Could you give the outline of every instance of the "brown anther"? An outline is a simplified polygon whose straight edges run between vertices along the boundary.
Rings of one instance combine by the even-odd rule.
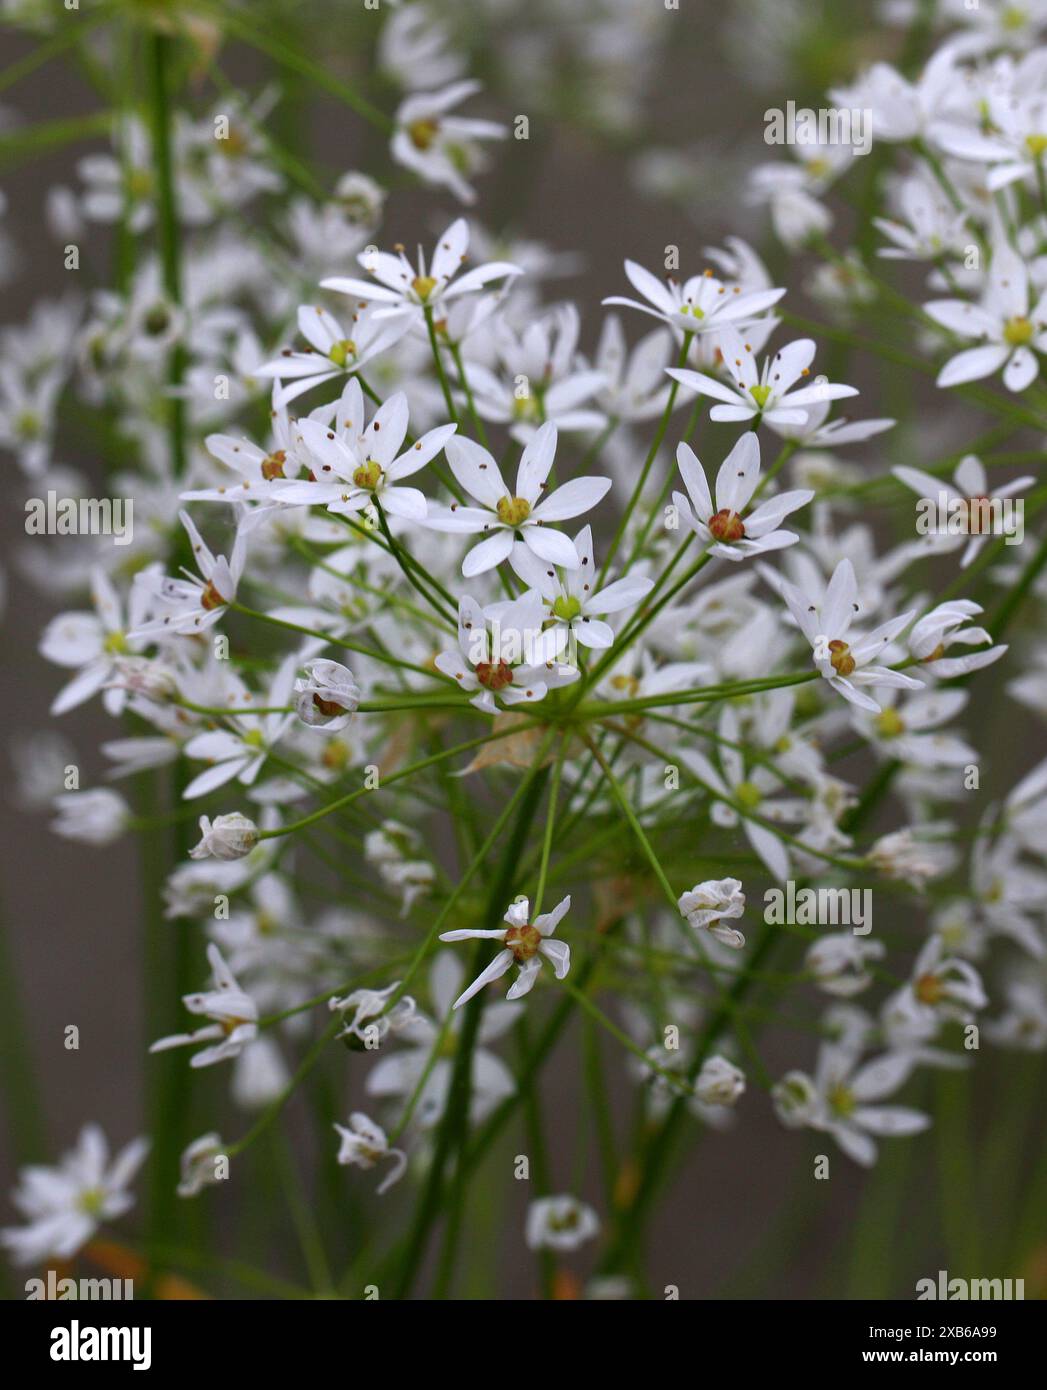
[[[482,662],[475,667],[475,674],[480,684],[489,690],[497,692],[512,684],[513,678],[512,668],[504,661],[493,663]]]
[[[712,536],[719,541],[726,542],[734,542],[739,541],[745,537],[745,528],[741,517],[737,512],[724,509],[714,514],[708,521],[708,528]]]
[[[505,945],[512,953],[516,962],[521,964],[535,956],[541,943],[542,937],[536,927],[529,925],[510,927],[505,936]]]
[[[831,654],[830,663],[838,675],[845,677],[851,675],[856,667],[856,662],[847,643],[839,639],[834,639],[828,643],[828,648]]]

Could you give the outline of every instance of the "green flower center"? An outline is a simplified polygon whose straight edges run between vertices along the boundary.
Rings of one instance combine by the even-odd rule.
[[[766,384],[759,384],[750,387],[750,394],[760,409],[764,408],[771,394],[771,387]]]
[[[121,631],[114,631],[107,634],[103,644],[105,652],[112,655],[117,655],[125,653],[129,650],[125,634]]]
[[[853,1113],[856,1108],[856,1098],[850,1088],[842,1084],[836,1084],[829,1090],[827,1098],[829,1105],[838,1115],[846,1117]]]
[[[427,301],[429,297],[438,284],[437,280],[431,276],[417,276],[412,281],[412,287],[415,292],[421,301]]]
[[[416,148],[424,152],[432,146],[439,131],[439,123],[431,117],[414,121],[408,126],[407,131],[409,137]]]
[[[355,357],[357,349],[354,340],[343,339],[335,343],[328,352],[329,359],[338,367],[344,367],[349,357]]]
[[[581,613],[581,603],[576,597],[560,595],[553,604],[552,609],[554,616],[566,622],[570,622]]]
[[[528,517],[531,511],[530,503],[525,499],[517,497],[503,497],[498,500],[496,510],[499,520],[507,526],[514,527],[521,525]]]
[[[1032,339],[1034,332],[1034,327],[1030,319],[1024,316],[1015,316],[1008,320],[1004,327],[1004,339],[1010,345],[1016,347],[1025,345]]]
[[[905,729],[904,721],[896,709],[890,706],[884,707],[876,720],[877,731],[882,737],[891,738],[899,736]]]
[[[90,1216],[101,1216],[103,1212],[106,1196],[105,1188],[93,1188],[83,1191],[79,1196],[78,1203],[82,1211]]]
[[[381,467],[374,459],[368,459],[366,463],[355,470],[352,476],[353,483],[356,487],[373,491],[378,488],[384,475]]]
[[[757,786],[750,781],[744,781],[735,788],[735,800],[746,809],[753,810],[760,804],[763,794]]]

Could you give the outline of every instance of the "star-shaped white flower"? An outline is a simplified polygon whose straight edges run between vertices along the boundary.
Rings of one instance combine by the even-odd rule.
[[[353,514],[377,501],[388,514],[418,522],[426,517],[427,501],[421,490],[401,485],[440,452],[457,430],[453,423],[432,429],[401,453],[409,422],[409,408],[404,392],[396,392],[377,411],[358,439],[311,419],[299,421],[298,432],[302,446],[312,461],[312,480],[289,481],[273,491],[277,501],[293,504],[322,505],[335,514]]]
[[[713,555],[734,561],[795,544],[799,538],[796,533],[777,528],[787,515],[810,502],[816,494],[809,490],[787,491],[771,497],[746,515],[746,509],[759,483],[760,473],[760,451],[756,434],[750,431],[740,438],[722,463],[717,475],[715,505],[701,464],[687,443],[678,445],[677,460],[689,497],[674,491],[673,500],[685,522],[710,547]]]
[[[355,297],[377,305],[374,314],[378,321],[399,321],[408,326],[423,319],[425,310],[445,312],[447,306],[462,295],[476,292],[492,281],[522,274],[521,268],[510,262],[493,261],[458,274],[466,259],[470,233],[467,222],[461,217],[449,226],[437,242],[428,265],[420,248],[417,265],[411,265],[402,247],[394,254],[368,249],[357,257],[359,263],[374,279],[369,281],[353,277],[332,277],[321,282],[323,288]]]
[[[795,620],[812,647],[814,662],[820,674],[846,699],[860,708],[880,713],[880,705],[860,688],[881,686],[911,689],[920,689],[920,683],[901,672],[873,663],[912,619],[911,611],[886,621],[864,635],[851,634],[851,626],[859,612],[857,580],[850,560],[844,558],[837,566],[828,584],[822,593],[806,593],[793,584],[782,581],[781,592]]]
[[[545,423],[524,449],[518,467],[515,492],[510,492],[492,455],[478,444],[459,435],[447,441],[444,451],[459,484],[481,505],[474,507],[453,504],[448,508],[431,507],[425,524],[433,530],[465,534],[493,533],[466,554],[461,573],[469,578],[494,568],[509,556],[515,539],[521,539],[538,558],[570,570],[578,569],[582,561],[568,536],[549,528],[549,523],[579,516],[596,506],[611,488],[611,480],[593,475],[570,479],[542,500],[547,480],[555,460],[558,433],[554,424]]]
[[[992,375],[1002,368],[1004,387],[1013,392],[1022,392],[1036,379],[1040,368],[1034,350],[1047,353],[1047,289],[1031,308],[1030,277],[1023,259],[1001,239],[994,248],[985,291],[980,305],[957,299],[933,301],[924,305],[925,314],[957,336],[979,339],[981,345],[963,350],[949,359],[938,374],[937,385],[945,387],[966,383]]]
[[[557,979],[564,979],[570,968],[570,948],[566,943],[549,939],[572,905],[569,894],[551,912],[537,916],[532,924],[529,920],[530,903],[526,897],[517,898],[507,909],[504,919],[509,925],[507,930],[458,929],[440,934],[441,941],[454,942],[470,939],[496,940],[502,942],[503,947],[490,963],[456,1000],[453,1007],[458,1009],[489,983],[505,974],[515,964],[519,966],[519,975],[505,996],[509,1000],[515,1000],[526,994],[533,988],[544,957],[551,962]]]
[[[625,260],[626,277],[647,303],[619,296],[605,297],[602,304],[628,307],[657,318],[679,331],[691,334],[704,334],[721,330],[731,323],[743,323],[754,318],[777,302],[785,293],[785,289],[773,288],[743,293],[740,286],[726,284],[708,270],[681,283],[671,278],[662,281],[634,261]]]
[[[858,394],[857,388],[820,379],[793,391],[795,384],[808,376],[817,345],[810,339],[796,340],[765,359],[759,372],[752,347],[732,328],[725,328],[720,340],[724,367],[734,381],[734,388],[708,374],[669,367],[667,373],[689,389],[720,402],[712,407],[709,417],[720,422],[740,422],[757,418],[773,425],[804,425],[807,419],[805,407]]]

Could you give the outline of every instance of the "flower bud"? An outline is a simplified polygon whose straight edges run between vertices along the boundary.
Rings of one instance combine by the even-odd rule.
[[[333,660],[320,659],[305,665],[306,677],[295,680],[296,710],[298,716],[307,726],[332,732],[342,729],[348,725],[359,704],[361,692],[348,668]]]
[[[199,844],[189,851],[190,858],[199,859],[211,856],[221,860],[233,860],[246,856],[258,842],[259,832],[256,824],[240,812],[217,816],[212,824],[207,816],[200,816],[199,826],[202,838]]]

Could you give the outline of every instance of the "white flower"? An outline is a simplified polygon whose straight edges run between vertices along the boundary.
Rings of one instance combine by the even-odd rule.
[[[496,698],[506,705],[543,700],[550,690],[576,681],[579,670],[556,660],[568,641],[565,629],[558,626],[544,628],[545,612],[540,593],[531,589],[517,599],[485,610],[468,594],[459,601],[458,650],[440,652],[433,661],[438,670],[455,680],[464,691],[477,692],[469,703],[489,713],[497,713]]]
[[[865,1167],[874,1166],[878,1154],[874,1137],[903,1136],[922,1132],[930,1123],[929,1116],[905,1107],[875,1104],[889,1095],[907,1080],[913,1068],[913,1059],[907,1052],[887,1053],[860,1066],[852,1046],[830,1042],[822,1047],[814,1081],[819,1098],[818,1112],[810,1123],[813,1128],[830,1133],[848,1157]]]
[[[945,44],[929,61],[916,81],[910,81],[891,65],[883,62],[873,63],[851,87],[830,89],[832,100],[840,108],[865,112],[875,139],[886,142],[907,142],[925,134],[929,124],[954,97],[962,78],[956,71],[957,51]]]
[[[749,175],[749,201],[755,204],[766,204],[770,210],[772,224],[775,234],[789,250],[799,250],[811,239],[823,236],[832,227],[833,215],[819,199],[828,181],[821,169],[813,179],[807,168],[783,163],[759,165]],[[823,162],[819,157],[824,149],[846,150],[843,146],[821,148],[809,162],[812,167]]]
[[[426,519],[427,505],[425,495],[415,488],[401,486],[402,480],[416,473],[447,445],[457,426],[451,424],[431,430],[403,452],[399,452],[408,430],[409,413],[406,395],[397,391],[380,408],[356,442],[313,419],[299,421],[298,430],[303,446],[313,462],[312,480],[290,481],[279,486],[272,492],[277,501],[294,504],[324,505],[333,513],[350,515],[378,502],[387,513],[417,522]]]
[[[963,525],[962,533],[972,536],[961,559],[961,569],[969,566],[986,543],[992,528],[993,500],[1008,498],[1032,485],[1037,480],[1032,475],[1025,475],[990,492],[985,467],[975,455],[966,455],[957,467],[952,484],[918,469],[900,465],[892,469],[894,475],[921,498],[936,501],[944,497],[947,510],[947,524],[955,516]],[[953,534],[950,528],[945,534]]]
[[[402,1030],[417,1017],[416,1001],[409,995],[401,996],[391,1008],[387,1008],[388,1002],[400,987],[397,981],[383,990],[359,989],[342,998],[332,997],[328,1002],[329,1010],[342,1013],[345,1026],[336,1036],[340,1038],[355,1038],[361,1043],[372,1046],[384,1040],[389,1034]]]
[[[725,945],[740,950],[745,945],[745,936],[737,929],[722,925],[722,920],[742,917],[745,906],[745,895],[740,881],[732,877],[722,880],[711,880],[700,882],[679,897],[678,906],[681,914],[695,930],[706,930]]]
[[[923,1018],[929,1026],[917,1031],[931,1033],[942,1019],[968,1023],[975,1012],[989,1005],[978,971],[966,960],[945,955],[945,944],[940,936],[932,935],[927,940],[914,963],[911,979],[884,1007],[886,1012],[892,1012],[900,1006],[916,1019]]]
[[[550,529],[548,523],[580,516],[598,504],[612,486],[609,479],[592,476],[574,478],[560,485],[548,497],[542,498],[556,455],[557,431],[553,424],[545,423],[524,449],[518,466],[515,493],[510,492],[492,455],[480,445],[459,435],[447,441],[445,452],[457,481],[481,506],[475,507],[453,504],[448,508],[431,507],[425,524],[433,530],[465,534],[494,532],[466,555],[461,570],[466,579],[493,569],[510,555],[515,538],[523,541],[539,559],[569,569],[578,569],[581,560],[572,542],[563,533]]]
[[[333,660],[321,659],[305,664],[305,677],[295,679],[296,711],[299,719],[308,727],[334,732],[347,727],[359,705],[361,692],[348,668]]]
[[[671,338],[664,328],[655,328],[629,352],[619,316],[611,313],[604,319],[593,365],[605,378],[599,397],[599,404],[606,414],[619,420],[639,422],[655,418],[663,412],[670,389],[664,378]]]
[[[96,566],[91,573],[91,592],[96,612],[61,613],[49,622],[40,639],[39,650],[46,659],[64,667],[78,668],[75,676],[54,699],[50,711],[52,715],[62,714],[80,705],[104,687],[103,704],[109,714],[121,714],[126,700],[125,691],[112,683],[121,659],[137,649],[125,631],[120,598],[109,577]],[[131,592],[128,628],[134,629],[144,616],[146,595],[137,585]]]
[[[531,317],[517,331],[503,318],[494,320],[492,338],[498,361],[498,371],[474,360],[466,364],[467,385],[471,388],[477,412],[483,419],[508,425],[511,438],[526,445],[545,422],[565,431],[591,431],[603,428],[606,416],[587,402],[606,384],[602,371],[590,369],[579,350],[580,316],[574,304],[556,305],[536,317]]]
[[[1002,368],[1004,385],[1012,392],[1024,391],[1037,377],[1040,367],[1034,351],[1047,352],[1047,289],[1030,308],[1030,278],[1023,259],[1001,239],[994,248],[986,288],[979,306],[959,299],[932,301],[923,306],[927,315],[957,336],[980,339],[982,345],[962,351],[948,360],[937,376],[937,385],[948,387],[988,377]]]
[[[272,448],[265,450],[247,439],[217,433],[208,435],[204,441],[208,453],[235,473],[241,481],[207,488],[189,490],[180,494],[182,501],[201,500],[227,502],[254,500],[270,500],[274,492],[289,475],[293,477],[302,460],[298,434],[286,410],[275,405],[272,414]],[[274,386],[274,398],[279,393]]]
[[[1007,1008],[998,1019],[983,1023],[983,1031],[996,1045],[1031,1051],[1047,1050],[1047,993],[1041,983],[1017,979],[1004,984],[1004,992]]]
[[[695,1083],[694,1092],[697,1099],[704,1104],[716,1106],[733,1106],[744,1091],[746,1082],[744,1073],[721,1055],[714,1055],[703,1064]]]
[[[776,434],[807,449],[828,449],[863,441],[893,427],[896,422],[892,419],[883,417],[865,420],[850,421],[845,417],[827,420],[831,405],[829,401],[813,403],[803,408],[804,423],[788,423],[778,419],[765,421]],[[794,468],[799,464],[801,455],[794,459]],[[860,473],[854,481],[862,481]]]
[[[195,735],[187,741],[183,751],[188,758],[207,760],[207,768],[191,780],[183,792],[183,799],[197,798],[236,778],[245,786],[252,786],[259,775],[271,748],[277,744],[293,720],[292,712],[282,712],[289,703],[298,657],[292,653],[277,668],[264,700],[264,707],[272,712],[254,715],[248,707],[242,712],[228,717],[228,728],[210,729]],[[252,697],[244,692],[245,704]]]
[[[475,202],[475,193],[466,177],[484,168],[485,160],[476,142],[482,140],[502,140],[509,132],[504,125],[490,121],[446,114],[482,87],[477,80],[455,82],[441,91],[429,91],[408,97],[397,110],[391,148],[393,158],[419,175],[425,182],[447,187],[464,204]]]
[[[1047,120],[1043,87],[1043,49],[1036,50],[1009,72],[1003,71],[1010,80],[989,84],[977,107],[970,103],[971,116],[977,108],[977,123],[966,124],[946,118],[935,123],[932,133],[936,143],[953,157],[989,166],[983,182],[990,196],[1018,181],[1033,182],[1038,167],[1042,167]],[[1008,12],[1020,14],[1019,6],[1006,6]]]
[[[510,924],[508,930],[457,929],[440,934],[441,941],[454,942],[470,939],[500,940],[503,947],[491,962],[455,1001],[453,1008],[459,1008],[492,981],[501,977],[516,963],[520,973],[505,997],[513,1001],[526,994],[533,988],[544,957],[551,962],[557,979],[564,979],[570,968],[570,948],[566,943],[549,939],[571,906],[571,898],[568,894],[551,912],[539,915],[533,923],[529,922],[529,900],[524,897],[516,899],[506,911],[504,920]]]
[[[880,713],[880,705],[858,687],[919,688],[919,682],[901,672],[871,663],[908,624],[913,615],[911,611],[889,620],[862,636],[851,634],[851,625],[861,610],[857,600],[858,588],[853,566],[847,558],[839,562],[823,593],[805,592],[786,581],[781,584],[782,594],[795,620],[812,647],[814,663],[822,677],[847,700],[861,708]]]
[[[444,1113],[453,1073],[454,1058],[465,1016],[454,1012],[446,1029],[442,1027],[463,980],[463,969],[450,950],[437,953],[430,973],[430,991],[435,1017],[441,1020],[441,1027],[420,1013],[404,1023],[402,1037],[407,1046],[397,1048],[381,1058],[369,1073],[365,1088],[369,1096],[410,1098],[420,1086],[415,1114],[418,1125],[425,1130],[435,1125]],[[509,1069],[487,1046],[512,1028],[519,1019],[522,1006],[497,1000],[485,1009],[471,1061],[470,1074],[470,1124],[477,1125],[514,1091],[515,1085]]]
[[[539,591],[546,606],[547,618],[567,635],[568,642],[572,637],[584,646],[595,649],[608,649],[614,642],[614,629],[597,616],[621,611],[637,604],[655,586],[652,579],[640,576],[623,577],[592,592],[596,576],[591,527],[587,525],[576,536],[573,543],[581,564],[561,578],[546,562],[539,560],[525,544],[517,543],[510,554],[510,565],[529,588]],[[491,605],[487,611],[492,613],[497,605]]]
[[[131,810],[124,798],[113,789],[99,788],[92,790],[66,793],[55,798],[52,804],[58,818],[51,824],[54,832],[64,838],[97,846],[110,845],[123,834],[130,820]]]
[[[984,667],[999,659],[1008,651],[1007,646],[991,646],[983,651],[951,657],[946,654],[952,645],[973,646],[992,641],[990,634],[982,628],[966,626],[968,619],[983,611],[979,605],[970,600],[952,600],[937,606],[917,621],[907,639],[908,650],[932,675],[946,680]]]
[[[299,331],[310,347],[302,352],[285,347],[277,357],[255,368],[253,375],[275,379],[278,385],[273,398],[274,406],[279,409],[314,387],[344,374],[357,371],[400,339],[409,328],[408,321],[383,319],[373,310],[361,310],[354,314],[348,330],[327,310],[320,306],[303,306],[298,308],[297,321]]]
[[[866,989],[872,981],[868,962],[884,957],[886,948],[883,942],[859,937],[850,932],[828,934],[813,942],[806,953],[805,964],[819,986],[829,994],[842,998],[852,997]]]
[[[809,1126],[817,1115],[819,1108],[819,1096],[813,1081],[807,1074],[799,1071],[789,1071],[772,1089],[771,1095],[776,1114],[781,1122],[789,1128],[800,1128]]]
[[[532,1250],[547,1249],[559,1251],[574,1251],[587,1241],[596,1237],[600,1230],[600,1221],[595,1211],[588,1205],[568,1194],[534,1199],[528,1209],[526,1224],[526,1244]]]
[[[978,761],[977,751],[956,734],[940,730],[942,726],[963,710],[969,698],[967,691],[955,689],[933,689],[912,693],[896,704],[893,691],[885,692],[879,715],[857,710],[851,719],[855,727],[888,756],[921,768],[946,767],[965,767]]]
[[[401,324],[401,331],[424,320],[425,310],[445,312],[452,301],[463,295],[476,292],[492,281],[523,274],[520,267],[510,262],[493,261],[458,274],[467,257],[470,234],[467,222],[461,217],[449,226],[437,242],[428,266],[421,252],[417,266],[408,261],[402,246],[395,255],[369,248],[357,257],[359,264],[374,278],[370,281],[349,277],[332,277],[321,282],[323,288],[353,296],[378,306],[374,311],[377,321]]]
[[[252,998],[242,990],[216,945],[210,943],[207,949],[207,957],[213,973],[214,987],[204,992],[183,996],[183,1004],[189,1012],[211,1018],[214,1022],[189,1034],[172,1035],[154,1042],[149,1049],[151,1053],[202,1043],[213,1043],[195,1054],[189,1061],[192,1068],[201,1068],[238,1056],[244,1047],[258,1036],[258,1009]]]
[[[188,536],[201,578],[189,574],[183,579],[164,577],[148,572],[138,575],[135,582],[143,587],[150,597],[174,610],[170,613],[139,623],[127,636],[132,640],[161,637],[171,634],[195,634],[205,631],[219,621],[227,605],[234,601],[247,558],[246,534],[253,521],[246,507],[238,503],[233,509],[237,524],[234,544],[229,559],[222,555],[215,557],[203,541],[193,521],[185,511],[179,511],[179,517]]]
[[[905,881],[915,888],[922,889],[927,882],[946,873],[955,863],[956,853],[950,844],[930,838],[922,838],[907,827],[882,836],[873,844],[867,856],[868,864],[886,877]]]
[[[415,901],[431,889],[436,880],[435,868],[429,861],[418,856],[423,844],[421,835],[414,829],[391,819],[383,822],[378,830],[368,832],[364,839],[364,855],[367,862],[376,866],[384,882],[401,895],[401,916],[406,916]]]
[[[927,177],[913,176],[903,180],[897,195],[901,219],[875,217],[872,223],[894,244],[879,249],[877,254],[884,259],[937,261],[944,256],[962,252],[965,242],[963,229],[967,219],[967,213],[955,211],[939,187]]]
[[[778,527],[787,515],[810,502],[815,494],[808,490],[789,491],[773,496],[750,512],[745,511],[759,483],[761,461],[757,436],[751,431],[741,436],[722,463],[717,475],[714,505],[702,465],[688,445],[682,441],[677,448],[677,459],[688,497],[674,491],[673,500],[685,522],[716,556],[736,561],[764,552],[780,549],[796,543],[799,538],[796,534]]]
[[[804,821],[812,809],[804,798],[771,796],[782,788],[779,779],[769,767],[758,763],[747,771],[745,758],[739,748],[740,734],[737,713],[731,705],[725,705],[718,721],[718,758],[721,771],[704,754],[693,748],[680,748],[679,759],[705,786],[714,799],[710,814],[716,824],[728,828],[736,826],[740,818],[747,838],[770,872],[780,882],[786,882],[790,873],[788,850],[779,836],[761,821]]]
[[[464,66],[464,55],[455,49],[444,23],[423,6],[409,5],[393,11],[381,30],[377,53],[379,66],[405,89],[431,90],[459,78]]]
[[[753,349],[732,327],[723,331],[720,340],[723,363],[736,384],[733,389],[718,379],[686,369],[668,368],[667,373],[687,388],[722,403],[712,406],[710,417],[715,421],[740,422],[757,418],[770,424],[803,425],[807,418],[804,407],[858,394],[856,387],[820,380],[794,391],[793,386],[807,375],[817,347],[812,339],[803,339],[792,342],[764,360],[762,369],[758,374]]]
[[[678,331],[700,335],[721,330],[730,324],[744,325],[774,304],[786,293],[784,289],[775,288],[743,293],[740,286],[729,286],[708,271],[680,283],[672,278],[662,281],[633,261],[625,260],[625,272],[632,285],[647,303],[616,296],[605,298],[602,304],[629,307],[661,320]]]
[[[21,1170],[12,1200],[28,1224],[3,1230],[0,1239],[17,1265],[36,1265],[52,1259],[69,1260],[90,1240],[102,1222],[117,1218],[131,1208],[134,1199],[126,1189],[148,1153],[149,1143],[144,1137],[132,1141],[110,1162],[107,1141],[98,1125],[90,1124],[83,1127],[75,1148],[65,1155],[57,1167],[34,1165]]]
[[[212,857],[221,860],[234,860],[248,855],[258,842],[259,832],[254,822],[240,812],[235,812],[217,816],[212,823],[206,815],[199,818],[201,842],[189,851],[190,858],[201,859]]]
[[[393,1166],[376,1191],[380,1196],[402,1177],[407,1165],[406,1156],[402,1150],[390,1147],[384,1130],[362,1112],[354,1112],[350,1115],[348,1128],[337,1123],[333,1126],[340,1136],[340,1144],[336,1162],[343,1165],[355,1165],[367,1170],[372,1168],[380,1161],[387,1158],[393,1160]]]
[[[182,1153],[180,1161],[181,1178],[176,1190],[179,1197],[188,1198],[198,1195],[205,1186],[214,1185],[220,1181],[218,1160],[225,1158],[223,1142],[218,1132],[209,1132],[190,1143]]]

